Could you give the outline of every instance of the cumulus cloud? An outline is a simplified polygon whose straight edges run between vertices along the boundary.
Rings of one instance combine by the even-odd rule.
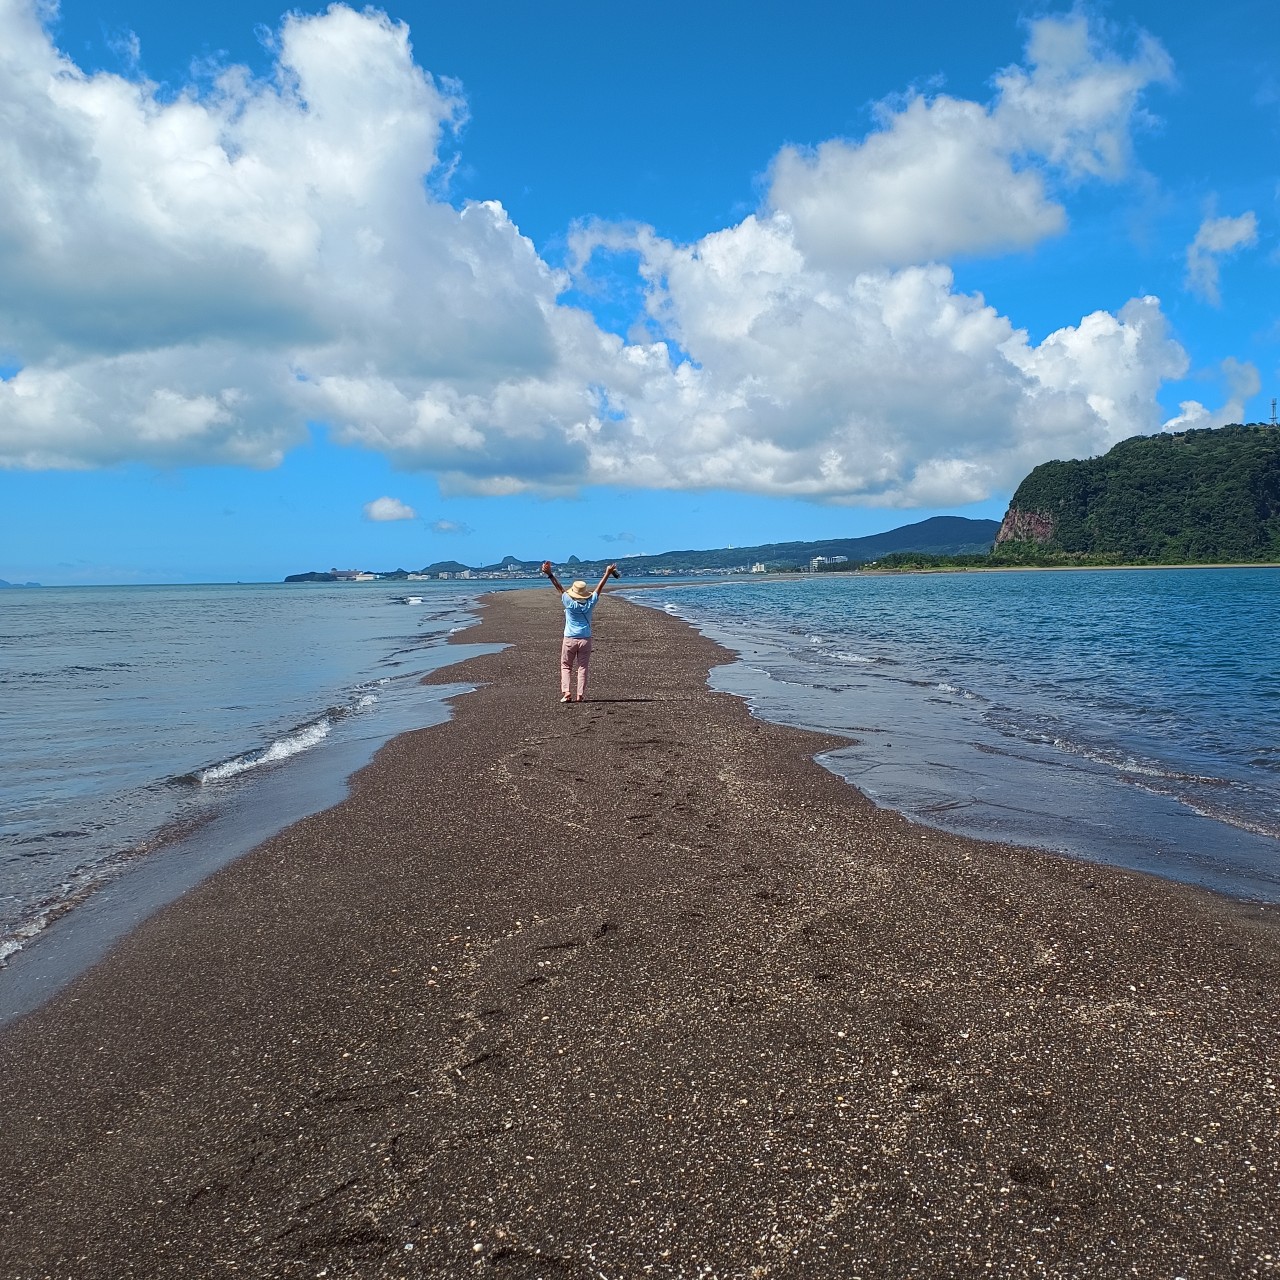
[[[1172,78],[1172,63],[1160,44],[1145,36],[1129,59],[1106,49],[1080,13],[1033,23],[1026,67],[1010,67],[996,77],[997,95],[986,105],[945,96],[911,95],[903,106],[881,104],[878,129],[862,140],[833,139],[809,150],[786,146],[773,163],[767,204],[793,227],[796,246],[811,264],[850,271],[908,265],[964,254],[1025,248],[1066,228],[1066,211],[1049,195],[1048,174],[1119,180],[1129,167],[1131,130],[1146,117],[1140,105],[1142,91]]]
[[[437,165],[440,140],[466,113],[456,86],[438,84],[414,64],[406,28],[379,14],[334,6],[318,17],[288,16],[277,37],[276,75],[256,82],[240,67],[224,71],[211,92],[161,99],[156,85],[105,73],[86,75],[53,48],[30,2],[0,0],[0,118],[0,170],[6,192],[0,215],[0,351],[16,352],[22,370],[0,388],[0,456],[17,465],[99,465],[127,458],[272,464],[303,435],[304,412],[315,402],[313,375],[339,379],[366,366],[375,347],[384,372],[488,381],[548,366],[552,348],[543,314],[552,297],[551,274],[500,212],[453,209],[425,197],[422,180]]]
[[[650,308],[690,357],[667,380],[643,376],[654,351],[638,356],[630,379],[615,377],[610,404],[617,412],[593,428],[591,456],[600,481],[664,487],[727,487],[838,501],[918,506],[975,501],[1015,484],[1033,463],[1051,456],[1090,455],[1127,436],[1161,426],[1155,394],[1162,380],[1182,374],[1187,363],[1154,298],[1134,299],[1116,315],[1099,311],[1035,344],[978,296],[956,292],[951,269],[937,264],[870,273],[841,282],[808,267],[784,221],[749,218],[737,227],[683,247],[640,233],[634,239],[651,282]]]
[[[19,371],[0,385],[0,466],[94,468],[125,460],[274,466],[316,420],[339,442],[380,451],[402,468],[435,472],[444,493],[570,492],[584,483],[677,488],[722,487],[840,502],[943,506],[989,497],[1047,457],[1096,452],[1123,436],[1159,429],[1155,390],[1187,365],[1153,297],[1087,316],[1037,343],[977,294],[957,292],[947,256],[1018,250],[1064,227],[1059,185],[1124,177],[1145,89],[1170,78],[1168,56],[1149,38],[1117,54],[1079,14],[1031,23],[1025,65],[999,72],[989,103],[919,95],[883,108],[868,137],[781,151],[760,210],[689,245],[669,242],[650,228],[585,224],[573,235],[569,271],[548,265],[495,199],[456,208],[438,196],[442,142],[467,116],[460,89],[417,66],[406,27],[371,9],[288,15],[275,38],[276,68],[265,80],[228,67],[210,88],[165,93],[142,79],[82,71],[54,47],[31,0],[0,0],[0,322],[0,357]],[[616,337],[562,298],[600,251],[635,253],[645,304],[631,340]]]
[[[1163,424],[1166,431],[1179,431],[1202,428],[1214,428],[1233,423],[1243,423],[1246,402],[1261,390],[1261,379],[1257,368],[1250,362],[1228,358],[1221,363],[1221,374],[1227,390],[1227,399],[1220,409],[1212,411],[1196,400],[1181,401],[1179,414]]]
[[[466,535],[471,533],[472,529],[467,524],[446,519],[438,519],[429,525],[430,530],[438,534],[449,535]]]
[[[1220,305],[1220,259],[1257,243],[1257,218],[1253,210],[1236,217],[1205,217],[1186,253],[1187,285],[1193,292],[1214,305]]]
[[[397,498],[383,496],[365,505],[363,509],[364,519],[375,522],[390,522],[416,519],[415,510]]]

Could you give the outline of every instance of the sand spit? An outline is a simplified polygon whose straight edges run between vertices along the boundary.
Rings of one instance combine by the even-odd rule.
[[[290,828],[152,918],[53,1002],[0,1033],[0,1275],[7,1277],[628,1277],[1261,1276],[1280,1270],[1280,938],[1272,913],[1129,874],[937,833],[880,810],[810,760],[827,739],[753,721],[739,700],[707,690],[706,671],[729,655],[678,620],[613,598],[601,605],[589,703],[557,705],[558,608],[549,590],[493,596],[467,640],[512,641],[512,648],[440,673],[483,685],[457,703],[453,721],[387,744],[343,804]]]

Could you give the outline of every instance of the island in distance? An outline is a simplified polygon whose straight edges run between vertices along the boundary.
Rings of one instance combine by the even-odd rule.
[[[998,521],[941,516],[866,537],[800,542],[774,543],[748,547],[674,551],[618,559],[627,577],[784,572],[866,563],[900,551],[940,556],[983,554],[990,550],[1000,526]],[[289,575],[285,582],[314,582],[538,577],[541,560],[522,560],[510,555],[494,565],[468,566],[456,561],[439,561],[414,572],[402,569],[378,572],[335,569]],[[602,572],[609,560],[580,560],[572,555],[566,563],[585,577]]]
[[[39,582],[12,583],[0,578],[0,589],[10,588],[14,589],[29,588],[36,588],[41,586]]]

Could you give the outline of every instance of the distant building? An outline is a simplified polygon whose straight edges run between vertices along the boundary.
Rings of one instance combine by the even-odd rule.
[[[847,556],[840,555],[830,557],[820,556],[816,556],[811,559],[809,563],[810,570],[813,572],[819,571],[822,566],[846,563],[849,561]]]
[[[763,574],[767,572],[766,565],[762,562],[756,562],[750,566],[750,572],[754,574]]]

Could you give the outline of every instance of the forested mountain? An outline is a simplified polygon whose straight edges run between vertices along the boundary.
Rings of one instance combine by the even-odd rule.
[[[994,563],[1084,561],[1111,563],[1198,563],[1280,561],[1280,430],[1259,423],[1136,437],[1121,442],[1100,458],[1051,462],[1038,466],[1019,484],[1000,528],[992,558]]]

